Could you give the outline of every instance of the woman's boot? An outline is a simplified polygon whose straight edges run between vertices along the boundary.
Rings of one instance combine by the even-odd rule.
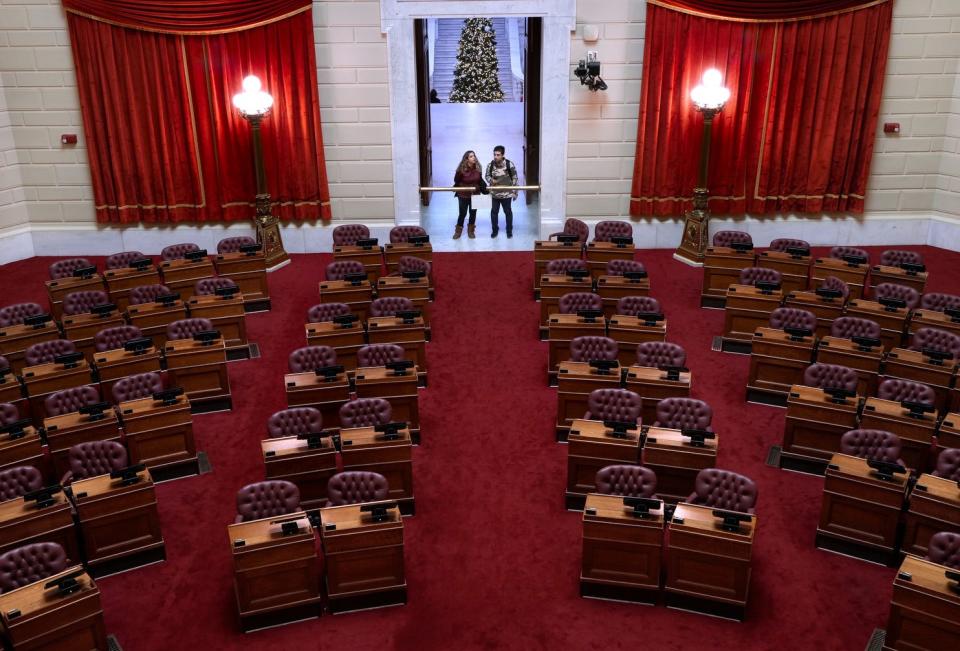
[[[463,230],[463,226],[461,225],[456,225],[455,230],[453,237],[454,240],[459,239],[462,235]]]
[[[475,238],[475,224],[469,224],[468,227],[468,236],[471,240]]]

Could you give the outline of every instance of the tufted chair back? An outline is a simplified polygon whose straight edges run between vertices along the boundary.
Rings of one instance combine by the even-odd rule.
[[[21,303],[10,305],[0,309],[0,327],[5,327],[22,324],[25,318],[39,315],[44,313],[42,306],[36,303],[31,303]]]
[[[639,261],[623,259],[615,259],[607,262],[605,269],[606,276],[622,276],[626,273],[631,272],[646,272],[645,266]]]
[[[595,482],[598,493],[623,496],[651,498],[655,497],[657,480],[655,472],[651,469],[641,465],[610,465],[602,468],[597,472]]]
[[[420,237],[428,235],[426,230],[419,226],[409,225],[391,227],[389,234],[389,239],[390,243],[406,243],[410,237]]]
[[[105,269],[116,269],[128,267],[134,260],[142,259],[146,257],[140,251],[124,251],[107,256],[105,263]]]
[[[167,327],[167,339],[171,340],[188,339],[192,338],[196,333],[212,330],[214,329],[213,324],[209,319],[203,318],[187,318],[170,323]]]
[[[809,311],[798,308],[785,307],[781,307],[774,310],[771,314],[769,321],[771,328],[777,329],[794,328],[815,331],[817,323],[817,319],[815,314]]]
[[[642,404],[640,396],[630,390],[615,388],[604,388],[592,391],[588,397],[588,411],[584,418],[590,420],[633,422],[641,423]]]
[[[370,232],[368,227],[364,225],[349,224],[335,227],[332,234],[333,242],[334,246],[350,246],[355,245],[358,240],[370,238]]]
[[[360,398],[344,403],[339,410],[339,417],[343,428],[371,427],[392,422],[392,407],[386,399],[380,398]]]
[[[220,254],[234,253],[239,252],[241,247],[258,244],[255,238],[248,236],[232,236],[220,240],[217,245],[217,253]]]
[[[672,397],[661,400],[657,405],[655,427],[661,427],[673,429],[699,429],[712,431],[712,409],[706,402],[696,399],[684,397]]]
[[[370,316],[374,317],[393,316],[400,311],[410,311],[416,309],[414,303],[408,298],[400,296],[388,296],[374,299],[370,305],[369,312]]]
[[[75,445],[70,448],[68,456],[70,470],[69,475],[70,480],[78,480],[105,474],[127,467],[128,463],[127,453],[123,445],[115,441],[92,441]]]
[[[823,389],[841,389],[856,392],[858,385],[859,377],[855,370],[845,366],[818,362],[808,366],[803,375],[803,385]]]
[[[86,268],[93,266],[91,262],[85,258],[72,258],[57,261],[51,264],[49,268],[50,278],[55,280],[62,278],[70,277],[76,270]]]
[[[121,348],[128,341],[142,337],[140,329],[135,326],[129,325],[123,325],[104,329],[97,332],[94,338],[95,350],[99,352]]]
[[[885,378],[880,382],[877,394],[880,399],[898,402],[908,401],[918,403],[933,405],[935,401],[935,393],[932,388],[924,384],[896,378]]]
[[[805,240],[792,238],[776,238],[770,244],[770,249],[776,251],[784,252],[790,248],[801,248],[809,250],[811,245]]]
[[[930,561],[950,568],[956,570],[960,570],[960,534],[947,531],[943,531],[935,534],[930,538],[926,559]]]
[[[156,301],[157,297],[171,293],[170,289],[166,286],[161,284],[146,285],[133,287],[130,291],[130,304],[133,305],[152,303]]]
[[[840,259],[846,257],[862,257],[869,262],[869,255],[867,251],[861,248],[845,246],[835,246],[830,251],[830,257]]]
[[[648,367],[659,367],[672,366],[681,367],[685,366],[686,360],[686,354],[684,349],[679,345],[667,342],[652,341],[654,342],[645,342],[638,345],[636,353],[638,365]]]
[[[912,264],[923,265],[923,257],[918,253],[912,251],[902,250],[887,250],[882,252],[880,260],[880,264],[886,266],[899,266],[902,264]]]
[[[781,275],[778,270],[761,267],[748,267],[741,270],[739,277],[739,283],[742,285],[755,285],[759,282],[777,283],[781,283]]]
[[[712,242],[713,246],[729,247],[733,244],[753,244],[752,238],[749,233],[743,231],[729,230],[720,230],[713,235]]]
[[[237,514],[235,522],[243,522],[265,518],[285,515],[298,511],[300,504],[300,495],[298,487],[289,481],[281,480],[267,480],[246,485],[237,492]]]
[[[686,501],[693,504],[699,504],[720,509],[742,512],[753,514],[758,494],[758,489],[754,481],[743,475],[730,471],[714,468],[709,468],[699,471],[695,481],[695,491],[688,497]]]
[[[94,385],[78,386],[54,392],[45,398],[44,403],[47,416],[57,416],[78,411],[82,407],[100,402],[100,397],[98,389]]]
[[[654,298],[646,296],[625,296],[618,299],[616,307],[616,313],[619,314],[632,316],[642,313],[661,314],[661,306],[658,300]]]
[[[27,366],[31,366],[53,362],[55,357],[62,355],[76,352],[75,345],[71,341],[63,339],[54,340],[36,343],[28,347],[25,353],[25,361]]]
[[[584,271],[588,270],[588,266],[585,260],[574,258],[560,258],[549,261],[545,269],[545,274],[561,275],[571,270],[580,270]]]
[[[372,502],[387,499],[389,492],[389,486],[386,478],[379,473],[364,471],[348,471],[335,474],[328,481],[327,489],[328,501],[328,506],[337,506],[367,502]]]
[[[13,423],[19,420],[19,413],[16,405],[9,403],[0,403],[0,427]]]
[[[906,303],[906,307],[911,310],[917,307],[920,301],[920,295],[916,290],[911,287],[894,283],[880,283],[874,289],[874,296],[878,302],[881,298],[888,299],[897,299],[902,300]]]
[[[567,218],[564,223],[563,232],[551,234],[551,238],[555,235],[574,235],[578,237],[579,242],[583,243],[586,242],[589,236],[589,226],[584,222],[574,218]]]
[[[840,439],[840,451],[845,454],[866,459],[874,459],[897,463],[903,463],[900,459],[902,446],[900,438],[891,432],[872,429],[856,429],[845,432]]]
[[[327,281],[342,280],[348,275],[357,274],[365,274],[366,272],[363,263],[355,260],[337,260],[327,265],[325,273]]]
[[[61,545],[53,542],[39,542],[21,546],[10,550],[0,556],[0,592],[5,593],[30,584],[40,581],[64,571],[67,566],[68,560],[65,551]]]
[[[404,349],[400,346],[396,344],[368,344],[358,349],[357,354],[357,361],[358,367],[372,367],[383,366],[388,363],[400,361],[404,359]]]
[[[335,349],[329,346],[321,345],[314,345],[300,348],[295,350],[289,355],[288,362],[289,368],[291,373],[296,373],[311,372],[318,368],[336,365],[337,357]]]
[[[848,285],[846,282],[835,276],[830,275],[824,278],[820,285],[821,288],[838,291],[840,292],[844,300],[848,299],[850,291]]]
[[[184,258],[187,254],[195,251],[199,251],[200,247],[194,243],[179,243],[164,247],[161,252],[161,256],[162,260],[167,261]]]
[[[117,381],[112,388],[113,399],[118,403],[148,397],[164,390],[162,378],[158,372],[148,372],[128,376]]]
[[[194,294],[199,295],[214,295],[218,289],[229,288],[236,288],[239,286],[232,279],[224,277],[213,277],[211,278],[205,278],[198,280],[195,284]]]
[[[624,221],[609,220],[603,221],[596,224],[594,232],[594,242],[608,242],[615,237],[633,237],[633,228],[631,224]]]
[[[960,359],[960,336],[947,331],[936,328],[920,328],[914,333],[910,348],[912,350],[921,351],[926,348],[940,350],[952,354],[953,359]]]
[[[71,292],[64,297],[62,306],[64,315],[75,315],[91,312],[93,307],[109,303],[109,297],[106,292],[98,290],[82,290],[84,291]]]
[[[25,494],[43,488],[43,478],[41,472],[36,467],[23,465],[25,466],[16,466],[0,471],[0,501],[6,501],[18,498]]]
[[[312,306],[307,313],[307,320],[309,323],[330,322],[336,317],[349,315],[351,311],[348,305],[343,303],[323,303]]]
[[[276,438],[294,436],[301,434],[318,434],[322,432],[322,414],[318,409],[311,407],[294,407],[275,412],[267,421],[267,430],[269,438]]]
[[[397,273],[401,274],[413,272],[423,272],[429,279],[431,272],[431,264],[427,261],[414,256],[402,256],[398,261]]]
[[[599,295],[588,292],[573,292],[562,295],[559,301],[559,312],[565,314],[575,314],[580,311],[591,310],[595,310],[599,311],[603,309],[603,304],[602,299]]]
[[[938,311],[942,312],[947,309],[956,310],[960,310],[960,296],[956,295],[940,293],[927,293],[922,296],[920,306],[923,309]]]
[[[960,481],[960,449],[954,448],[948,448],[941,451],[937,459],[936,468],[932,475],[953,481]]]
[[[587,362],[591,360],[616,360],[618,352],[618,345],[616,341],[608,337],[602,336],[580,336],[572,339],[570,345],[571,361],[580,362]]]
[[[855,337],[880,338],[881,334],[881,329],[878,323],[872,320],[855,317],[844,316],[835,319],[831,325],[831,336],[841,338],[849,339]]]

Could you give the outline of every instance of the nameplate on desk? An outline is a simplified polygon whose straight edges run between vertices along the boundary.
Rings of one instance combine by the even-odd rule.
[[[591,507],[584,509],[584,513],[587,515],[596,515],[597,513],[596,508]]]
[[[335,523],[326,523],[324,527],[325,531],[332,531],[336,530],[337,526]]]
[[[912,574],[907,572],[898,572],[897,578],[906,581],[912,581]]]
[[[684,524],[685,520],[681,517],[673,517],[673,522],[680,525]]]
[[[839,465],[833,464],[828,464],[827,468],[831,470],[835,470],[836,471],[840,470],[840,469]]]
[[[276,455],[276,451],[272,450],[268,451],[266,451],[265,454],[266,457],[271,457]]]
[[[920,484],[916,484],[915,486],[915,490],[926,492],[928,491],[928,487],[926,485]]]
[[[245,539],[235,539],[233,542],[234,547],[241,547],[245,546],[246,542]]]

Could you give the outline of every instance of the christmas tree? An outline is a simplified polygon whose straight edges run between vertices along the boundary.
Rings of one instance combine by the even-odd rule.
[[[487,18],[465,18],[459,43],[454,75],[453,89],[448,101],[464,103],[503,102],[503,93],[498,76],[498,66],[495,36],[491,20]]]

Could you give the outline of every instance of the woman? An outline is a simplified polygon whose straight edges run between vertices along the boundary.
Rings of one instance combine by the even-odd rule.
[[[476,188],[478,192],[483,185],[482,172],[474,151],[467,150],[455,172],[454,181],[454,186]],[[469,209],[470,215],[468,225],[468,238],[475,238],[475,231],[476,209],[471,209],[471,198],[474,193],[469,191],[460,191],[456,193],[459,204],[459,210],[458,219],[453,239],[459,239],[462,235],[464,220]]]

